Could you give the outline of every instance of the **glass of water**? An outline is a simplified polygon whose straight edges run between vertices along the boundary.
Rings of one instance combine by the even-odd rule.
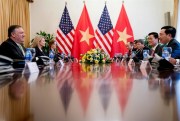
[[[130,54],[130,58],[134,58],[136,55],[136,51],[132,51],[131,56]]]
[[[128,53],[126,51],[123,56],[124,59],[127,59],[128,57]]]
[[[167,60],[169,61],[170,56],[171,58],[172,48],[170,47],[163,47],[162,50],[162,57]]]
[[[148,60],[149,50],[143,50],[143,58],[144,60]]]
[[[115,53],[114,57],[116,61],[120,61],[122,58],[122,53]]]
[[[32,56],[32,60],[31,61],[35,58],[36,52],[35,48],[29,48],[30,52],[31,50]]]

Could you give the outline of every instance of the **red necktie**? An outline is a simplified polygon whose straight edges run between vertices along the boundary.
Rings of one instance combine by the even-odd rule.
[[[153,52],[156,50],[152,50],[151,52],[151,56],[154,56],[155,53]]]

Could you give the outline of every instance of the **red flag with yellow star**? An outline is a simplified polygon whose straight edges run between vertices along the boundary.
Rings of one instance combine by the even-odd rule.
[[[85,4],[84,3],[84,7],[79,20],[75,33],[75,36],[72,49],[72,56],[78,59],[80,58],[80,54],[84,54],[85,53],[89,50],[93,48],[94,48],[93,42],[95,38],[94,35],[94,31],[89,17],[87,9]]]
[[[112,46],[111,57],[114,57],[115,53],[121,53],[123,54],[128,51],[125,45],[126,45],[127,42],[131,42],[134,41],[133,33],[128,17],[126,11],[124,7],[124,4],[122,4],[122,6],[118,20],[116,24],[113,38]]]

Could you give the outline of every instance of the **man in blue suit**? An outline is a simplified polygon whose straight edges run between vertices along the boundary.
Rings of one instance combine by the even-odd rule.
[[[159,35],[159,39],[161,43],[168,47],[171,47],[172,49],[171,57],[177,59],[175,58],[180,58],[180,44],[175,38],[174,40],[176,33],[176,29],[174,27],[170,26],[166,26],[162,27],[160,32]]]
[[[8,39],[1,44],[0,47],[0,55],[3,55],[8,57],[12,59],[24,60],[24,54],[25,54],[24,50],[25,48],[23,46],[25,35],[24,31],[22,27],[18,25],[11,25],[8,29]]]

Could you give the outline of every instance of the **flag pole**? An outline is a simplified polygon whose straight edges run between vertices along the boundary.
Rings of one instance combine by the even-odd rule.
[[[122,0],[123,5],[124,4],[124,0]]]
[[[65,1],[65,6],[67,6],[67,1]]]
[[[84,5],[85,4],[85,0],[83,0]]]

